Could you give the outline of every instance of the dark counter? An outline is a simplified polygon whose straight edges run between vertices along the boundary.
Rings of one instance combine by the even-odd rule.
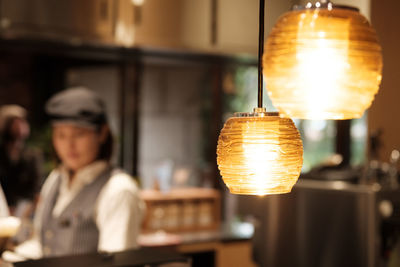
[[[167,252],[152,248],[140,248],[142,249],[124,251],[115,253],[98,253],[69,256],[46,258],[38,260],[32,260],[16,263],[13,265],[17,267],[55,267],[53,266],[61,267],[88,267],[92,266],[107,267],[117,267],[152,266],[158,266],[161,264],[171,263],[176,262],[186,264],[190,267],[190,259],[175,252]]]

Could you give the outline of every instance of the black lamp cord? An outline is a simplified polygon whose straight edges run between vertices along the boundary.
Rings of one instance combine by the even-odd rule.
[[[265,4],[265,0],[260,0],[259,13],[259,37],[258,58],[258,108],[262,108],[263,106],[263,68],[262,61],[264,42],[264,22]]]

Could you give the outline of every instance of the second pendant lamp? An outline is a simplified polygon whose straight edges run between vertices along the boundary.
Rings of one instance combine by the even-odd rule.
[[[217,148],[217,163],[222,177],[230,192],[236,194],[259,195],[289,193],[296,182],[300,174],[303,160],[303,148],[299,133],[292,120],[288,118],[283,118],[276,112],[267,112],[262,103],[263,78],[261,57],[263,53],[264,19],[264,0],[260,0],[259,33],[258,102],[258,106],[252,113],[237,113],[226,122],[219,136]]]
[[[291,118],[310,119],[349,119],[361,117],[366,109],[370,106],[379,88],[381,80],[382,61],[381,48],[378,42],[376,33],[366,18],[361,15],[356,8],[345,6],[335,5],[328,1],[322,0],[313,5],[309,3],[303,7],[297,7],[281,16],[269,35],[263,60],[264,66],[264,72],[270,97],[275,107],[283,114]]]

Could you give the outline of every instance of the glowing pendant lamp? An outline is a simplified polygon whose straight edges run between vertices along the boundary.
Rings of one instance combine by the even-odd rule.
[[[217,147],[217,161],[219,170],[224,181],[231,193],[238,194],[259,195],[289,193],[296,182],[300,174],[303,158],[303,148],[299,133],[292,120],[288,118],[281,118],[277,112],[269,113],[262,106],[262,90],[263,83],[261,58],[263,53],[264,17],[264,0],[260,0],[260,17],[258,87],[258,107],[251,113],[237,113],[226,122],[220,134]]]
[[[356,8],[336,5],[326,2],[317,2],[314,6],[310,3],[301,8],[297,7],[281,16],[271,32],[265,47],[265,53],[263,59],[266,82],[270,97],[275,107],[286,116],[304,119],[348,119],[361,117],[366,109],[370,106],[379,88],[381,80],[382,61],[381,48],[378,42],[376,33],[365,18],[360,14]]]

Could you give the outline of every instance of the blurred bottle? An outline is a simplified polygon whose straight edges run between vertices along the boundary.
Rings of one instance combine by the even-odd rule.
[[[379,151],[383,145],[382,140],[382,136],[383,132],[382,129],[379,129],[373,132],[372,132],[369,138],[369,144],[370,142],[369,151],[369,160],[365,166],[364,173],[361,178],[360,183],[365,184],[371,184],[378,183],[381,179],[382,176],[381,163],[379,160]]]
[[[392,150],[390,155],[389,162],[383,162],[379,160],[379,151],[383,145],[382,140],[381,142],[383,131],[379,129],[373,132],[370,137],[370,152],[369,150],[370,159],[366,166],[364,174],[361,183],[369,184],[378,183],[385,189],[394,190],[398,189],[400,187],[398,177],[399,175],[397,167],[400,159],[400,152],[396,149]]]
[[[390,163],[387,178],[388,176],[388,183],[390,188],[394,190],[399,188],[398,173],[398,168],[397,168],[399,160],[400,160],[400,154],[399,150],[395,149],[393,150],[392,151],[390,157]]]

